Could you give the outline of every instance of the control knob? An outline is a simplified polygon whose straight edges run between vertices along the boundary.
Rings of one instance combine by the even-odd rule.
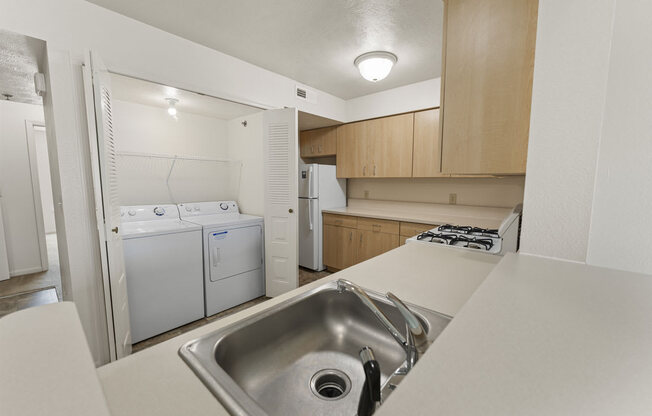
[[[153,211],[157,216],[163,216],[165,213],[165,209],[161,207],[155,207]]]

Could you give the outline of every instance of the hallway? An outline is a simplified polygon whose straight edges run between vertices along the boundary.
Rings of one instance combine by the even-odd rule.
[[[62,300],[62,290],[57,241],[57,237],[55,233],[46,235],[46,239],[49,268],[47,271],[13,277],[9,279],[0,282],[0,317],[15,311],[31,307],[50,303],[54,303]]]

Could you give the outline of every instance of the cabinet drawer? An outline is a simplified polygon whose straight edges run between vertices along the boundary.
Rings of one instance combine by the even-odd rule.
[[[358,218],[353,216],[332,214],[324,213],[323,216],[323,223],[327,225],[332,225],[336,226],[352,228],[356,228],[358,223]]]
[[[423,232],[427,231],[436,227],[436,225],[420,223],[402,222],[400,224],[400,236],[411,237],[417,235]]]
[[[384,220],[368,218],[358,218],[357,227],[360,230],[364,230],[399,235],[399,222],[395,221]]]

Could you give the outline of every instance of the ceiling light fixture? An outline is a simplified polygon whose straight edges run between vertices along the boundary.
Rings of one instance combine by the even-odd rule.
[[[397,56],[389,52],[381,51],[375,51],[363,54],[359,56],[354,60],[354,64],[359,70],[362,77],[372,82],[377,82],[387,77],[389,74],[393,66],[398,60]]]
[[[168,98],[164,99],[168,102],[168,107],[167,111],[169,115],[173,117],[177,115],[177,110],[175,106],[176,104],[179,100],[175,98]]]

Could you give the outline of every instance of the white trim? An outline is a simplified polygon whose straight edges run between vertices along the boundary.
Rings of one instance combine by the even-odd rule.
[[[102,288],[104,297],[106,325],[109,348],[109,360],[113,361],[117,360],[112,305],[110,289],[107,252],[102,200],[99,167],[99,155],[97,146],[97,136],[95,118],[95,109],[93,88],[92,81],[92,75],[90,67],[90,51],[86,51],[85,56],[85,62],[82,66],[82,73],[87,121],[89,146],[95,206],[96,225],[98,232],[102,279]]]
[[[34,216],[36,222],[40,256],[41,268],[33,272],[47,271],[49,266],[48,262],[45,227],[44,226],[43,209],[38,171],[38,167],[34,134],[34,129],[36,126],[45,128],[44,122],[25,120],[26,136],[28,151],[28,157],[32,187],[32,191],[34,202]]]
[[[43,270],[41,267],[38,266],[16,270],[10,271],[9,276],[12,277],[18,276],[35,273],[42,272]]]

